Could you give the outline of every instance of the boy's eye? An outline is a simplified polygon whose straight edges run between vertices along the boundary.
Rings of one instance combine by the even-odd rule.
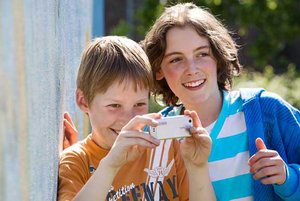
[[[111,104],[107,106],[109,107],[116,108],[120,108],[122,106],[119,104]]]
[[[146,103],[143,102],[135,104],[136,107],[141,107],[147,105]]]

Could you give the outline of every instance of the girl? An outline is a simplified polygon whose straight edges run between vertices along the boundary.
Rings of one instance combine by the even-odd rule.
[[[276,95],[260,89],[241,89],[237,91],[231,91],[233,76],[239,74],[241,67],[238,58],[236,45],[226,28],[213,15],[191,3],[184,3],[167,8],[150,29],[142,44],[149,58],[152,68],[152,73],[156,80],[154,94],[161,97],[168,107],[161,113],[168,116],[182,114],[185,109],[196,111],[204,128],[209,132],[213,142],[212,152],[209,158],[209,166],[210,176],[218,200],[261,200],[265,201],[284,200],[300,200],[300,112]]]

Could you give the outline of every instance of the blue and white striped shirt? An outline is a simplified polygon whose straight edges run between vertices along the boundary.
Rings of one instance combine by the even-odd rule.
[[[242,108],[242,100],[238,91],[233,91],[231,92],[223,92],[223,106],[220,114],[214,125],[207,129],[212,139],[212,149],[209,161],[209,166],[210,176],[218,201],[226,201],[230,200],[239,201],[253,201],[252,182],[252,176],[250,173],[250,167],[248,166],[249,152],[247,132],[244,115]]]

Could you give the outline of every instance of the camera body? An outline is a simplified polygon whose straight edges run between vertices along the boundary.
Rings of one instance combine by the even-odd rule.
[[[158,139],[165,139],[178,138],[187,137],[191,136],[189,130],[193,125],[192,118],[188,116],[184,115],[180,115],[176,116],[163,117],[160,119],[155,119],[159,122],[157,127],[154,127],[150,126],[149,129],[150,134]]]

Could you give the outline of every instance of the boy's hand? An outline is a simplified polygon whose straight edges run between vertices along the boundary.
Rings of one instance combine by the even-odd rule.
[[[78,132],[70,116],[66,111],[64,114],[64,130],[63,145],[63,149],[65,149],[74,144],[78,141]]]
[[[183,140],[180,145],[182,155],[185,161],[186,165],[190,164],[196,166],[201,167],[199,166],[207,165],[209,156],[211,151],[212,142],[210,137],[207,131],[203,128],[196,112],[194,111],[184,110],[184,114],[192,117],[193,121],[193,126],[190,130],[192,137],[188,137],[184,139]]]
[[[248,161],[248,163],[250,166],[250,171],[253,175],[254,180],[259,180],[264,184],[279,184],[279,185],[284,183],[286,179],[286,170],[285,163],[278,153],[277,151],[267,149],[262,139],[257,137],[256,141],[257,153],[252,156]]]
[[[142,131],[146,125],[153,126],[157,126],[158,122],[154,120],[161,117],[161,115],[156,113],[152,113],[154,114],[149,114],[135,117],[128,122],[122,129],[112,147],[107,157],[109,158],[107,162],[111,168],[119,168],[125,164],[130,161],[134,161],[137,157],[141,155],[146,148],[154,148],[159,145],[160,142],[161,141],[151,136],[148,132]]]

